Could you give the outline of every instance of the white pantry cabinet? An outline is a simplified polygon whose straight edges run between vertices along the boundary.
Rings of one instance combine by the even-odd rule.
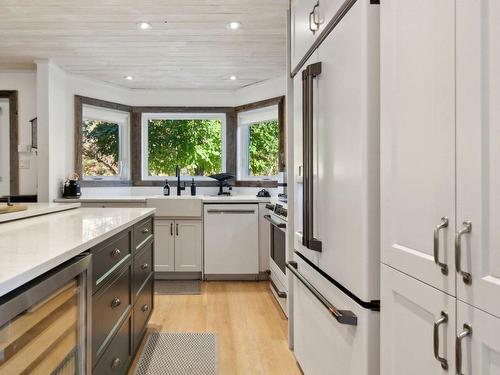
[[[388,375],[431,375],[452,373],[455,361],[454,353],[455,329],[455,298],[396,270],[386,265],[382,265],[381,274],[381,345],[380,349],[381,357],[381,374]],[[435,358],[435,349],[440,359]],[[437,345],[433,345],[436,339]]]
[[[202,266],[202,222],[199,220],[175,220],[155,219],[155,272],[201,272]]]
[[[318,22],[319,20],[319,6],[315,8],[315,7],[318,2],[317,0],[291,0],[291,28],[290,32],[291,42],[291,69],[294,69],[307,52],[320,32],[320,30],[314,32],[309,28],[312,26],[313,18],[314,16]],[[314,12],[312,16],[310,14]]]
[[[381,257],[383,262],[452,295],[455,293],[454,253],[453,249],[455,226],[455,0],[383,0],[380,5],[381,19],[381,241]]]
[[[457,187],[457,231],[465,227],[464,222],[470,222],[470,233],[464,232],[459,240],[459,262],[456,267],[461,271],[457,278],[457,298],[500,317],[500,168],[500,1],[457,0]],[[470,281],[463,277],[464,273],[470,273]]]
[[[467,375],[500,375],[500,319],[465,303],[459,301],[457,305],[457,347],[456,349],[458,364],[456,373]]]

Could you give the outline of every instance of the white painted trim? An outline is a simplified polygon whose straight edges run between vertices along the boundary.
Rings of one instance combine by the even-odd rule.
[[[146,151],[148,148],[148,135],[147,128],[149,120],[174,119],[198,119],[202,120],[209,119],[221,120],[221,139],[222,143],[221,162],[221,171],[226,171],[226,135],[227,131],[226,126],[226,115],[222,113],[143,113],[141,120],[141,142],[142,146],[141,165],[141,179],[147,181],[153,181],[177,178],[174,176],[149,176],[148,172],[148,154]],[[193,178],[197,181],[214,181],[210,178],[205,176],[182,176],[180,181],[189,181]]]

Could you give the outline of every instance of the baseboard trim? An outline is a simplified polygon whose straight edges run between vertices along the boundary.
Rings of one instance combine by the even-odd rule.
[[[157,280],[201,280],[202,278],[201,272],[155,272],[154,278]]]

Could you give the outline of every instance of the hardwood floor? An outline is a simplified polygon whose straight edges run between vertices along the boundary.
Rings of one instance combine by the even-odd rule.
[[[163,295],[155,295],[155,309],[149,324],[150,328],[165,332],[217,332],[219,347],[219,374],[224,375],[250,374],[281,375],[301,374],[292,353],[288,348],[287,337],[287,319],[272,296],[267,282],[212,282],[202,282],[202,293],[198,295],[167,296]],[[136,357],[129,373],[133,373],[137,359]]]

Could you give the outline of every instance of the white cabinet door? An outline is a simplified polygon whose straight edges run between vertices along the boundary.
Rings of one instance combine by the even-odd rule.
[[[309,17],[318,0],[291,0],[291,28],[290,32],[291,42],[291,69],[294,69],[305,55],[313,43],[320,31],[319,30],[314,33],[309,29]],[[317,13],[319,18],[319,10],[317,7]]]
[[[344,4],[345,0],[319,0],[319,11],[321,26],[323,30],[328,23],[337,12],[343,4]],[[370,0],[361,0],[361,2],[370,2]]]
[[[202,228],[201,221],[187,220],[175,220],[175,272],[201,272],[202,256]]]
[[[381,133],[381,231],[382,261],[435,287],[454,295],[455,291],[454,254],[453,250],[455,223],[455,27],[455,0],[383,0],[380,5],[381,19]],[[434,241],[434,231],[438,225],[445,222],[444,217],[448,217],[448,226],[438,231],[439,241]],[[438,260],[443,266],[436,264],[434,257],[434,242],[438,245]],[[446,275],[442,271],[445,264],[448,269]]]
[[[379,51],[377,47],[379,38],[379,8],[365,0],[356,2],[334,30],[318,49],[318,60],[321,64],[321,74],[316,78],[318,86],[314,94],[317,99],[317,116],[314,129],[316,155],[314,197],[314,233],[322,242],[322,251],[319,255],[319,267],[362,300],[379,300],[379,264],[380,260],[379,191]]]
[[[500,298],[493,296],[500,296],[500,206],[500,142],[500,1],[458,0],[457,5],[457,231],[464,227],[463,221],[471,221],[471,231],[462,235],[460,239],[460,270],[471,274],[470,283],[464,282],[463,273],[457,276],[457,295],[460,299],[500,317]]]
[[[457,354],[461,361],[457,361],[457,366],[456,373],[467,375],[500,375],[500,319],[482,311],[465,303],[458,301],[457,308],[457,347]]]
[[[154,223],[155,227],[154,253],[155,269],[156,272],[171,272],[175,271],[175,250],[174,227],[174,221],[170,220],[156,219]]]
[[[454,357],[455,321],[455,303],[456,299],[442,292],[388,266],[382,264],[381,275],[381,369],[380,373],[384,375],[421,375],[448,374],[453,372],[455,361]],[[441,362],[434,357],[434,326],[441,319],[443,312],[448,319],[439,323],[435,337],[439,339],[438,356],[446,360],[448,370],[444,369]]]

